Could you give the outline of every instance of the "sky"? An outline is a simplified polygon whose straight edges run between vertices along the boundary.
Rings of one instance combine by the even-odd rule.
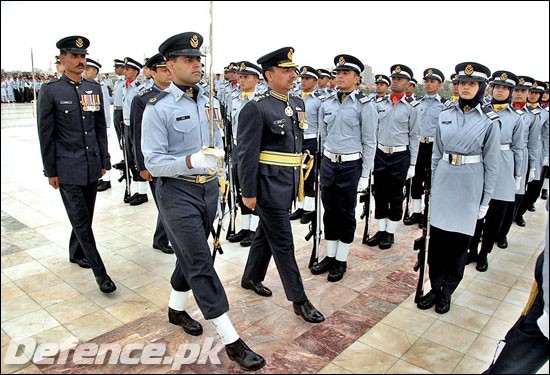
[[[31,71],[31,48],[35,68],[55,71],[54,58],[59,52],[55,45],[61,38],[72,35],[82,35],[89,39],[88,56],[103,65],[100,73],[113,72],[113,58],[130,57],[140,61],[158,52],[158,46],[170,36],[191,30],[204,36],[204,46],[212,46],[212,53],[205,60],[207,73],[212,55],[212,71],[219,74],[229,62],[246,60],[254,63],[261,56],[282,47],[290,46],[295,49],[293,60],[296,64],[324,68],[334,68],[334,57],[339,54],[353,55],[372,68],[374,74],[388,74],[393,64],[407,65],[413,70],[415,78],[421,78],[424,70],[431,67],[441,69],[447,79],[459,62],[473,61],[485,65],[493,71],[503,70],[545,81],[549,79],[549,2],[524,1],[500,2],[398,2],[347,2],[343,1],[321,2],[265,2],[213,1],[213,30],[210,44],[210,1],[144,2],[123,2],[79,1],[61,2],[1,1],[1,69]]]

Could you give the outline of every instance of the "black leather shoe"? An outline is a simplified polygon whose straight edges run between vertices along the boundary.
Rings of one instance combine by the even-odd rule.
[[[254,239],[256,231],[248,231],[248,233],[246,237],[240,242],[240,246],[245,247],[250,247]]]
[[[137,196],[130,201],[130,205],[133,206],[141,205],[142,204],[148,202],[148,198],[147,194],[137,194]]]
[[[131,196],[126,192],[125,191],[124,200],[123,198],[125,204],[126,203],[130,203],[134,198],[138,196],[138,195],[136,192],[135,194]]]
[[[497,246],[502,249],[506,249],[508,246],[508,242],[506,237],[503,238],[505,239],[502,239],[497,242]]]
[[[515,219],[516,224],[521,227],[525,227],[526,226],[526,222],[523,217],[524,216],[517,216]]]
[[[375,235],[368,239],[366,243],[369,246],[375,246],[379,245],[380,241],[386,237],[387,232],[383,231],[377,231]]]
[[[232,234],[232,235],[228,237],[228,241],[232,243],[239,242],[240,242],[245,239],[248,234],[250,231],[247,229],[241,229],[238,233]]]
[[[319,275],[331,270],[333,265],[335,261],[335,257],[327,257],[329,256],[322,258],[324,259],[320,262],[314,263],[310,271],[314,275]]]
[[[294,220],[301,219],[304,212],[304,210],[300,208],[294,212],[290,214],[290,220]]]
[[[89,263],[86,258],[75,259],[71,258],[69,259],[71,263],[75,263],[79,265],[82,268],[91,268],[90,264]]]
[[[261,296],[267,297],[272,296],[272,291],[268,288],[264,286],[261,282],[255,282],[251,280],[242,278],[241,283],[241,287],[245,289],[249,289],[254,291],[257,294]]]
[[[299,304],[293,301],[293,308],[296,315],[300,315],[305,321],[312,323],[320,323],[325,320],[324,316],[313,306],[309,300],[304,301],[306,302]]]
[[[535,212],[536,210],[535,205],[533,204],[526,209],[531,212]]]
[[[484,255],[480,254],[480,255],[478,258],[476,266],[476,270],[480,272],[486,272],[488,268],[488,264],[487,255]]]
[[[413,213],[412,215],[408,217],[403,220],[404,225],[408,226],[416,224],[421,224],[423,216],[422,213]]]
[[[161,251],[166,254],[174,254],[174,250],[173,249],[170,245],[164,246],[158,246],[154,244],[153,243],[153,248]]]
[[[345,261],[339,261],[335,259],[335,261],[331,269],[327,278],[328,282],[336,282],[342,279],[345,272],[346,272],[347,268],[347,262]]]
[[[379,243],[379,248],[383,250],[391,248],[391,247],[394,242],[394,234],[392,233],[387,233],[386,231],[386,235],[385,238],[381,239]]]
[[[310,223],[315,215],[315,211],[303,211],[303,213],[300,219],[300,223],[302,224],[306,224]]]
[[[474,263],[478,261],[478,257],[477,254],[470,250],[468,253],[467,260],[466,264]]]
[[[255,371],[260,369],[264,367],[266,363],[265,359],[250,349],[243,340],[239,338],[236,342],[226,345],[226,352],[230,360],[237,362],[241,369],[248,371]]]
[[[95,278],[101,292],[106,293],[111,293],[115,291],[116,290],[116,286],[109,276],[107,274],[100,276],[96,276]]]
[[[546,189],[542,189],[541,194],[541,199],[543,200],[547,200],[548,198],[548,190]]]
[[[97,187],[97,191],[99,192],[104,191],[111,188],[111,184],[110,181],[106,181],[100,180]]]
[[[432,289],[427,294],[420,298],[419,302],[417,303],[417,307],[420,309],[425,310],[429,309],[434,306],[438,302],[440,298],[440,294],[439,292]]]
[[[186,311],[178,311],[173,309],[169,307],[168,310],[168,314],[169,322],[172,324],[181,326],[185,332],[193,336],[198,336],[202,334],[203,330],[202,325],[197,321],[190,317]]]
[[[440,298],[436,305],[435,310],[438,314],[443,314],[447,313],[450,309],[451,300],[451,296],[443,293]]]

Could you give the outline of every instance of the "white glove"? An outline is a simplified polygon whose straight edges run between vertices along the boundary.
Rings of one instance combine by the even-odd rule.
[[[410,165],[407,172],[406,180],[407,180],[415,176],[415,166],[411,165]]]
[[[357,188],[357,192],[363,192],[368,186],[368,177],[360,177]]]
[[[544,157],[543,162],[543,166],[549,166],[549,157]]]
[[[485,217],[488,210],[489,206],[484,206],[482,204],[479,208],[478,216],[478,220],[483,218]]]
[[[528,182],[530,182],[534,180],[535,174],[535,168],[531,168],[529,172],[528,178]]]
[[[522,177],[518,176],[515,176],[515,192],[519,191],[520,190]]]
[[[218,159],[216,156],[209,154],[205,154],[202,150],[195,153],[190,156],[190,160],[192,168],[207,168],[216,172],[218,168]]]

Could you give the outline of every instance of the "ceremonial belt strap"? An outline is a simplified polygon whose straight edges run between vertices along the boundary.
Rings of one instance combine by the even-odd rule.
[[[482,156],[480,155],[468,155],[452,154],[444,153],[442,159],[444,161],[448,162],[449,164],[456,165],[470,164],[474,163],[478,163],[482,161]]]
[[[213,181],[217,178],[217,174],[213,173],[215,174],[207,175],[178,175],[173,178],[177,179],[198,184],[202,184]]]
[[[435,137],[420,137],[420,142],[423,143],[430,143],[434,141]]]
[[[302,157],[301,153],[290,153],[271,151],[265,150],[260,152],[259,161],[262,164],[273,165],[277,166],[290,167],[300,167],[300,176],[298,188],[298,201],[301,202],[303,201],[305,196],[304,191],[304,175],[302,165]]]
[[[123,107],[121,106],[114,106],[114,110],[123,110]]]
[[[509,144],[501,144],[500,146],[500,150],[503,151],[509,150],[511,149],[511,145]]]

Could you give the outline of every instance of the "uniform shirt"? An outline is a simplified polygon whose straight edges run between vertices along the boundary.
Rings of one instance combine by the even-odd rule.
[[[173,177],[179,175],[211,174],[207,168],[188,168],[186,164],[186,156],[199,151],[204,147],[208,147],[210,140],[210,125],[206,110],[209,106],[209,97],[203,89],[198,85],[197,103],[173,83],[167,89],[151,99],[148,103],[143,114],[142,139],[141,145],[146,168],[154,177]],[[222,147],[222,139],[219,128],[214,126],[214,146]],[[218,101],[214,100],[214,108],[219,109]]]
[[[438,228],[448,231],[461,233],[472,236],[474,232],[480,205],[488,206],[493,194],[497,177],[500,160],[500,133],[498,115],[494,121],[484,112],[479,104],[467,113],[463,113],[457,104],[441,112],[434,142],[432,158],[432,199],[430,211],[430,223]],[[459,165],[454,165],[442,160],[444,153],[464,155],[481,155],[481,162]]]
[[[420,127],[420,137],[435,137],[436,127],[437,129],[439,115],[445,107],[441,97],[437,94],[432,97],[425,96],[419,99],[419,103],[418,107],[420,111],[421,116]]]
[[[104,85],[101,81],[100,85],[102,92],[104,105],[103,108],[105,115],[105,119],[107,128],[111,127],[111,119],[110,106],[112,102],[112,99],[109,93],[109,91],[105,84]]]
[[[122,92],[125,83],[125,79],[124,76],[117,76],[117,81],[115,82],[113,92],[114,92],[113,97],[113,105],[116,107],[122,107],[123,105],[123,90]]]
[[[154,84],[154,80],[153,78],[149,78],[139,85],[137,89],[138,89],[138,93],[139,92],[143,90],[147,89],[153,86]]]
[[[257,94],[256,92],[252,92],[247,98],[243,99],[242,96],[242,90],[238,90],[233,93],[231,100],[227,104],[227,112],[231,119],[231,127],[233,140],[234,144],[237,144],[238,122],[238,116],[243,106],[250,101],[254,99]]]
[[[376,99],[376,105],[379,119],[377,133],[378,143],[384,146],[409,146],[410,154],[410,165],[415,165],[417,157],[420,137],[420,112],[418,108],[411,105],[407,100],[406,96],[405,95],[393,106],[388,96],[384,96],[381,100]]]
[[[299,167],[294,167],[263,164],[259,162],[259,153],[265,150],[289,153],[300,153],[302,149],[303,137],[303,131],[298,127],[299,121],[298,112],[305,112],[304,104],[301,98],[290,94],[287,101],[292,109],[292,115],[288,116],[285,112],[288,103],[275,97],[272,90],[265,94],[257,96],[243,107],[239,115],[239,125],[237,155],[237,162],[238,174],[243,197],[256,197],[259,205],[270,208],[286,210],[290,210],[293,200],[296,196],[299,182]]]
[[[61,78],[53,80],[43,86],[39,96],[37,119],[40,144],[45,177],[58,177],[60,183],[67,184],[86,185],[101,178],[101,169],[105,168],[104,162],[107,151],[107,137],[102,95],[100,85],[93,81],[84,79],[79,82],[73,81],[63,74]],[[94,103],[86,109],[82,103]]]
[[[319,110],[322,104],[322,101],[328,97],[320,90],[317,89],[310,93],[304,98],[301,90],[297,93],[303,100],[305,105],[306,115],[308,126],[304,131],[304,135],[317,135],[319,131]]]
[[[130,125],[131,104],[134,98],[139,92],[138,88],[141,83],[136,79],[130,83],[127,88],[125,82],[122,89],[123,99],[123,116],[124,124],[128,126]]]
[[[523,135],[522,111],[518,111],[509,105],[498,112],[500,119],[500,145],[510,145],[510,150],[501,150],[501,153],[498,176],[493,195],[493,199],[510,202],[515,202],[515,176],[522,176],[523,165],[524,144]]]
[[[522,109],[525,113],[524,120],[524,139],[527,139],[527,144],[528,164],[525,170],[524,176],[528,174],[527,168],[531,169],[535,167],[535,179],[538,179],[540,176],[542,160],[539,160],[542,148],[542,120],[541,114],[543,110],[539,107],[533,108],[527,105]]]
[[[376,127],[378,122],[378,118],[375,106],[362,94],[358,90],[354,90],[351,94],[346,97],[343,103],[340,103],[335,93],[323,101],[319,111],[319,125],[322,148],[332,153],[337,154],[349,154],[358,152],[362,153],[362,171],[361,176],[368,177],[373,165],[376,143]]]

